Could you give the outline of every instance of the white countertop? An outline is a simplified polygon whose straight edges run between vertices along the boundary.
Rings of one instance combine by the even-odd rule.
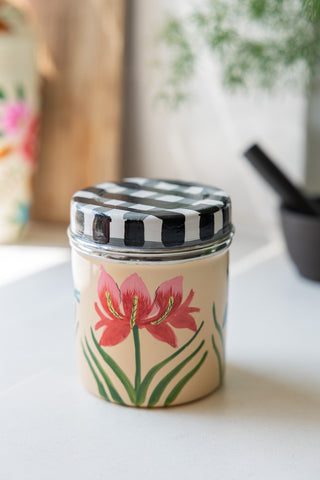
[[[74,326],[73,291],[69,261],[62,263],[67,250],[62,250],[49,269],[45,263],[31,275],[25,272],[20,279],[12,277],[0,288],[1,314],[0,329],[0,480],[66,480],[70,478],[79,480],[132,479],[244,479],[319,480],[320,473],[320,285],[299,277],[277,242],[250,253],[245,251],[231,266],[230,302],[227,337],[227,371],[225,384],[221,390],[202,400],[185,406],[151,410],[130,408],[108,404],[86,392],[77,378],[73,348]]]

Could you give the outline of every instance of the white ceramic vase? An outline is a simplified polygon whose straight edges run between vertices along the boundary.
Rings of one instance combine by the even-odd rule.
[[[36,43],[32,33],[29,29],[25,20],[19,12],[5,3],[0,5],[0,243],[16,242],[29,218],[29,210],[32,198],[32,180],[35,168],[37,136],[39,120],[38,109],[38,79],[36,65]]]

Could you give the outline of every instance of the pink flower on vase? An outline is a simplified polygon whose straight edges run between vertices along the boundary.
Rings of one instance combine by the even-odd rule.
[[[1,117],[2,128],[5,134],[10,135],[15,135],[20,133],[27,126],[29,121],[32,114],[30,109],[25,102],[21,101],[17,101],[13,103],[7,103],[3,104],[2,108]]]
[[[109,274],[101,266],[101,271],[98,283],[98,296],[104,311],[103,312],[96,301],[95,309],[100,318],[94,329],[104,328],[99,343],[103,346],[114,346],[125,340],[134,327],[140,329],[145,328],[156,339],[167,343],[173,347],[177,347],[177,339],[173,328],[186,328],[196,332],[197,328],[192,313],[199,312],[199,308],[189,306],[195,293],[191,289],[186,299],[182,304],[183,292],[182,285],[183,277],[179,276],[164,282],[156,289],[154,298],[152,301],[148,290],[142,279],[136,274],[131,275],[125,279],[120,288]]]
[[[36,162],[37,150],[38,141],[39,123],[39,116],[34,115],[28,125],[26,131],[25,135],[22,141],[21,147],[20,147],[26,161],[28,163],[32,166],[34,166]]]

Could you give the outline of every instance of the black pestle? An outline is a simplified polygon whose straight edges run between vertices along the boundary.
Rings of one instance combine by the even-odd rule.
[[[265,180],[277,193],[281,198],[284,205],[291,209],[304,214],[318,216],[320,215],[319,206],[317,208],[312,199],[307,196],[291,182],[289,178],[283,173],[257,144],[255,144],[248,149],[244,154],[244,155]]]

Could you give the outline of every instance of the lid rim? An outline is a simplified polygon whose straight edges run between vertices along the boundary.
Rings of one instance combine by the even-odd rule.
[[[123,247],[119,247],[109,244],[99,244],[77,236],[71,232],[70,227],[67,229],[67,233],[71,247],[77,247],[84,253],[90,254],[90,250],[98,252],[107,256],[125,256],[129,259],[138,259],[143,257],[146,259],[150,258],[165,259],[169,256],[175,256],[180,257],[185,254],[192,258],[199,256],[205,251],[212,248],[214,253],[216,248],[222,246],[224,250],[229,247],[232,241],[235,231],[234,226],[227,234],[207,243],[197,244],[193,245],[188,248],[185,245],[180,248],[151,250],[147,250],[143,248],[137,249]]]

